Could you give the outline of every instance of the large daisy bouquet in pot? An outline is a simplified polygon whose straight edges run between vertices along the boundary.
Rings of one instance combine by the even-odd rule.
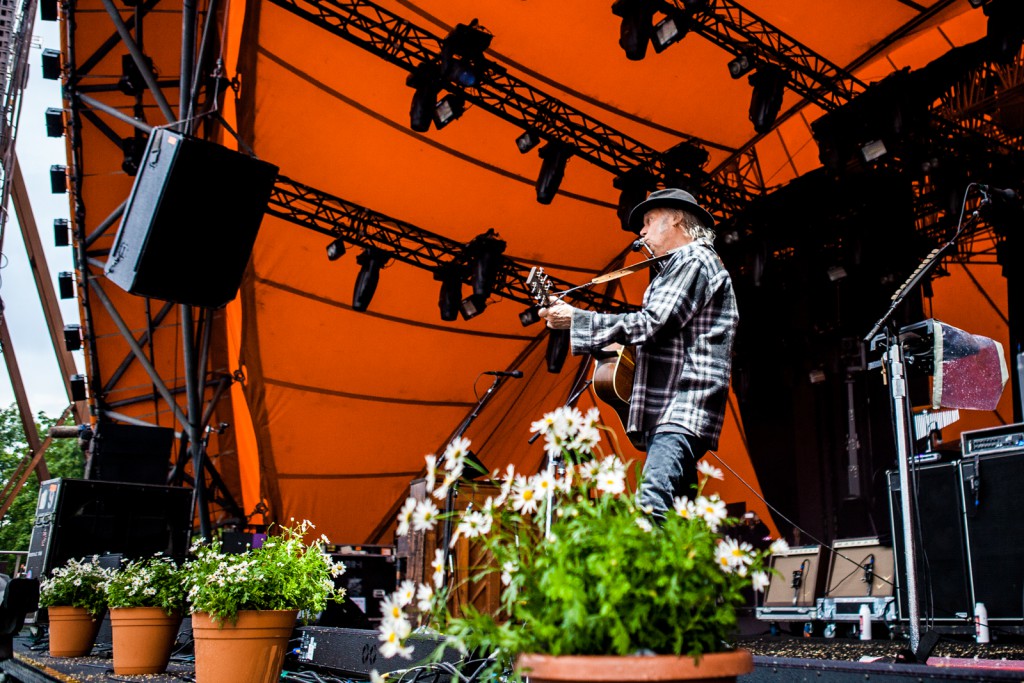
[[[479,580],[489,572],[499,572],[502,588],[499,612],[490,615],[463,604],[456,618],[449,609],[451,588],[446,572],[444,549],[436,550],[432,583],[416,585],[407,580],[386,602],[380,636],[384,655],[414,658],[415,642],[408,638],[415,628],[430,625],[446,635],[449,643],[465,651],[491,657],[496,667],[503,668],[520,653],[573,655],[686,654],[694,656],[726,650],[737,626],[736,608],[744,604],[744,589],[764,590],[768,584],[767,556],[786,547],[780,540],[765,552],[721,533],[736,521],[727,517],[726,506],[717,494],[704,494],[708,480],[723,477],[719,469],[701,461],[699,485],[691,497],[679,497],[664,521],[640,508],[628,486],[627,465],[615,454],[601,449],[602,426],[596,408],[585,414],[574,408],[560,408],[534,423],[531,430],[543,435],[549,462],[562,464],[534,473],[518,472],[512,467],[492,474],[496,495],[477,508],[453,513],[451,548],[461,537],[482,545],[493,560],[476,569],[470,580]],[[443,520],[439,507],[465,468],[470,442],[458,438],[441,457],[427,456],[427,485],[433,496],[423,500],[409,498],[399,514],[398,534],[435,529]]]

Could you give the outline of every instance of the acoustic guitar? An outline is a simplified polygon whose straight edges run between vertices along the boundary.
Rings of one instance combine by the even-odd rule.
[[[615,411],[625,431],[627,426],[635,369],[635,347],[615,344],[594,355],[595,363],[592,379],[592,386],[599,399]],[[532,267],[526,281],[526,285],[533,299],[542,307],[550,304],[551,284],[550,279],[541,267]]]

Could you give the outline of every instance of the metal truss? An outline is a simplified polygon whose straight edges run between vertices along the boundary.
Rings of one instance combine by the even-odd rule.
[[[692,0],[666,0],[661,3],[661,10],[667,14],[681,14],[686,28],[701,35],[737,57],[746,56],[756,69],[756,63],[769,63],[781,67],[786,75],[790,89],[827,110],[835,109],[851,99],[867,86],[860,80],[798,42],[745,8],[730,0],[708,0],[696,3]]]
[[[476,86],[465,86],[446,79],[442,86],[511,123],[538,132],[543,138],[568,145],[576,155],[618,176],[642,174],[652,183],[668,178],[687,185],[715,215],[726,219],[742,209],[750,198],[746,189],[725,184],[690,166],[674,163],[672,152],[660,152],[608,126],[508,73],[494,62],[485,59],[486,69]],[[344,2],[336,0],[270,0],[275,4],[356,45],[412,73],[440,63],[444,40],[367,0]],[[681,143],[703,152],[702,141],[694,137],[684,137]]]
[[[266,213],[335,238],[340,238],[349,245],[377,248],[398,261],[436,273],[455,272],[463,283],[471,283],[471,255],[464,244],[304,185],[280,175],[272,191]],[[525,283],[530,267],[507,257],[500,257],[492,293],[528,305],[536,303]],[[583,287],[570,293],[564,298],[581,306],[614,313],[635,310],[633,306]],[[551,282],[557,292],[572,287],[571,283],[551,277]]]

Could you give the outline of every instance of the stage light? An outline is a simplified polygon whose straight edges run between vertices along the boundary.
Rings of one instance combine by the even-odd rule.
[[[53,194],[63,194],[67,192],[67,167],[63,165],[51,165],[50,170],[50,174],[51,190]]]
[[[660,53],[683,38],[689,30],[689,25],[688,20],[683,14],[670,14],[655,24],[651,38],[651,42],[656,53]]]
[[[652,5],[646,0],[615,0],[612,5],[612,13],[621,18],[619,45],[624,51],[628,59],[634,61],[642,60],[646,54],[647,46],[651,38],[654,10]]]
[[[748,77],[748,81],[753,88],[749,111],[749,118],[753,123],[755,131],[759,133],[764,133],[770,130],[775,121],[782,103],[784,88],[787,80],[784,72],[777,66],[766,64],[760,64],[755,73]]]
[[[329,261],[335,261],[341,258],[346,252],[346,247],[343,238],[339,237],[327,245],[326,251]]]
[[[661,154],[665,167],[665,183],[670,186],[683,186],[687,184],[684,179],[691,178],[701,171],[707,163],[710,157],[706,149],[697,144],[686,141],[681,141]]]
[[[81,326],[77,324],[65,324],[63,331],[66,351],[75,351],[82,348]]]
[[[82,374],[76,374],[69,377],[69,381],[71,392],[72,401],[81,401],[86,400],[87,396],[86,391],[86,376]]]
[[[830,281],[837,282],[846,278],[848,274],[845,268],[841,265],[836,265],[828,268],[827,273]]]
[[[539,310],[539,306],[531,306],[519,313],[519,319],[522,326],[525,327],[532,325],[540,321]]]
[[[496,282],[500,267],[500,258],[507,246],[505,241],[501,239],[493,229],[489,229],[486,233],[476,236],[467,245],[465,251],[472,264],[472,280],[473,294],[479,299],[485,301],[490,296]]]
[[[372,247],[368,247],[355,259],[361,268],[356,280],[353,296],[353,309],[360,312],[366,311],[374,295],[379,279],[379,271],[388,262],[388,257],[379,249]]]
[[[466,321],[481,314],[486,308],[486,298],[473,294],[463,300],[460,305],[460,313]]]
[[[58,4],[57,0],[40,0],[39,7],[39,16],[42,21],[57,21],[58,17]]]
[[[887,153],[887,148],[882,140],[875,140],[865,144],[860,148],[862,156],[865,162],[871,162],[883,156]]]
[[[440,64],[441,72],[445,78],[464,87],[476,87],[485,77],[490,64],[482,55],[488,48],[493,38],[492,34],[479,24],[477,19],[473,19],[469,24],[458,24],[446,37],[441,48]]]
[[[755,64],[753,59],[745,53],[741,53],[728,63],[728,67],[730,75],[733,79],[738,79],[745,75],[753,69]]]
[[[559,373],[563,367],[570,345],[570,330],[555,330],[550,330],[546,355],[547,368],[549,373]]]
[[[71,299],[75,298],[74,278],[74,273],[69,271],[63,271],[58,273],[57,282],[58,280],[58,291],[61,299]]]
[[[51,80],[59,80],[61,73],[61,55],[60,51],[52,49],[44,49],[41,56],[42,75],[44,79]]]
[[[462,301],[462,270],[456,266],[450,265],[440,267],[433,277],[441,282],[438,301],[439,312],[442,320],[447,321],[453,321],[458,318]]]
[[[523,132],[520,136],[516,138],[516,144],[520,152],[525,154],[535,148],[540,143],[541,139],[537,131],[530,129]]]
[[[617,215],[620,221],[620,227],[625,231],[631,231],[628,220],[632,209],[646,199],[648,192],[654,189],[656,185],[654,179],[640,169],[635,169],[613,179],[613,186],[620,191],[617,209]]]
[[[51,107],[46,109],[45,114],[45,122],[47,137],[56,138],[63,137],[65,130],[63,116],[63,109]]]
[[[986,5],[983,9],[984,14],[988,17],[986,37],[993,60],[1001,64],[1007,65],[1012,64],[1020,52],[1024,37],[1024,4],[1017,0],[994,0]]]
[[[133,177],[137,175],[147,144],[147,138],[139,133],[131,136],[123,138],[121,142],[121,146],[123,154],[123,158],[121,166],[123,172],[129,176]]]
[[[541,148],[539,154],[543,161],[536,184],[536,196],[539,203],[547,205],[551,203],[558,190],[563,177],[568,158],[572,155],[572,148],[562,142],[552,141]]]
[[[118,87],[120,91],[129,96],[134,96],[142,93],[148,87],[134,58],[130,54],[126,54],[121,57],[122,67],[122,74],[118,82]],[[147,55],[143,55],[144,60],[150,72],[154,77],[156,76],[152,58]]]
[[[425,62],[418,67],[407,77],[406,84],[414,88],[414,92],[410,110],[410,126],[413,131],[422,132],[428,131],[434,116],[440,85],[440,74],[436,64]]]
[[[449,94],[437,102],[434,113],[434,121],[435,125],[438,130],[442,129],[452,121],[461,117],[464,112],[465,106],[465,102],[462,97],[454,94]]]
[[[70,245],[70,232],[68,219],[62,218],[54,219],[53,225],[54,235],[54,245],[57,247],[65,247]]]

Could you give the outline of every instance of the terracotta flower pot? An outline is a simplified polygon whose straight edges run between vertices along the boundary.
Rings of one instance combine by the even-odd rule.
[[[732,652],[705,654],[695,665],[694,658],[687,656],[662,655],[652,656],[553,656],[534,654],[524,654],[519,656],[516,663],[517,670],[528,676],[531,683],[599,681],[613,681],[621,683],[659,681],[687,681],[691,683],[730,681],[753,670],[753,660],[750,652],[742,649]]]
[[[49,652],[51,657],[75,657],[88,655],[91,651],[97,634],[102,622],[102,616],[94,619],[84,608],[61,606],[52,606],[48,608],[49,630]]]
[[[147,607],[130,607],[110,609],[113,645],[113,664],[115,675],[163,673],[166,669],[182,618],[180,614],[169,616],[161,608]]]
[[[237,624],[215,623],[207,613],[197,613],[192,616],[193,633],[195,644],[196,683],[221,683],[225,681],[245,681],[249,683],[272,683],[278,680],[283,664],[284,657],[297,617],[297,610],[239,611]]]

